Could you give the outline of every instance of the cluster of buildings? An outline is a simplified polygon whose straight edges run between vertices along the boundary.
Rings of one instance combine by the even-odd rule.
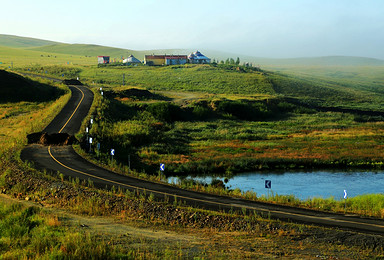
[[[197,51],[187,55],[145,55],[143,62],[145,65],[154,66],[177,65],[183,65],[188,63],[191,64],[207,64],[211,63],[211,59],[205,56],[201,52]],[[136,58],[131,54],[129,57],[123,60],[124,64],[131,65],[143,63],[141,61]],[[110,63],[110,56],[98,56],[98,64],[106,64]]]

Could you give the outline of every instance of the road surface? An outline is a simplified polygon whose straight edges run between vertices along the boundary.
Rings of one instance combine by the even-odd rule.
[[[186,190],[165,184],[155,183],[127,176],[121,175],[97,166],[87,161],[81,157],[73,150],[72,146],[45,146],[34,144],[27,146],[21,153],[22,160],[26,160],[34,162],[35,167],[39,169],[46,169],[55,172],[60,172],[66,176],[76,177],[86,180],[91,179],[97,188],[110,188],[113,186],[133,191],[146,192],[147,195],[152,194],[156,197],[161,199],[166,198],[171,202],[174,200],[182,201],[191,206],[217,211],[240,210],[255,211],[264,216],[301,223],[306,223],[339,228],[367,233],[384,235],[384,221],[379,219],[362,218],[362,217],[316,211],[252,201],[236,198],[208,194]],[[87,115],[93,99],[93,94],[87,87],[81,86],[71,86],[72,96],[68,103],[54,120],[48,125],[44,131],[51,133],[67,133],[72,135],[79,131],[82,120]]]

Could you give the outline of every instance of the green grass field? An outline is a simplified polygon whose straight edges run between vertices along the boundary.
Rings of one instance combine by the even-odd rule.
[[[84,55],[81,56],[77,55],[73,55],[53,53],[29,50],[16,48],[6,47],[0,46],[0,69],[12,69],[22,68],[28,70],[29,67],[36,65],[58,65],[62,66],[85,65],[89,65],[97,63],[97,57],[87,57]]]
[[[57,45],[25,39],[18,43],[7,42],[8,47],[0,47],[0,67],[9,70],[0,74],[0,94],[8,100],[0,104],[0,190],[16,198],[28,198],[34,201],[88,215],[113,215],[118,222],[127,221],[136,227],[147,227],[156,231],[163,229],[198,236],[198,240],[185,240],[175,243],[163,242],[159,250],[159,242],[131,236],[107,240],[104,235],[91,235],[69,227],[55,215],[45,213],[35,207],[7,206],[0,203],[0,258],[85,258],[89,257],[154,259],[195,257],[199,259],[212,258],[270,258],[277,257],[300,258],[327,256],[354,258],[363,257],[372,258],[383,253],[382,247],[360,244],[363,238],[330,230],[263,219],[258,216],[245,216],[240,212],[228,214],[214,213],[153,201],[153,197],[124,193],[120,191],[106,192],[94,189],[90,183],[82,185],[79,180],[64,181],[65,189],[46,189],[63,181],[57,176],[37,172],[19,161],[18,154],[26,142],[26,134],[42,130],[69,98],[66,88],[61,85],[48,89],[53,83],[45,80],[34,82],[9,73],[11,68],[18,71],[67,78],[78,77],[91,86],[96,94],[92,111],[95,121],[90,133],[103,144],[101,154],[85,155],[96,162],[127,173],[127,155],[131,156],[132,164],[129,173],[145,178],[160,180],[157,170],[159,162],[166,163],[168,170],[178,174],[196,173],[233,175],[237,170],[315,167],[365,167],[379,169],[383,167],[383,118],[358,118],[352,114],[329,112],[320,112],[302,105],[286,102],[289,97],[306,104],[382,111],[382,67],[371,64],[363,67],[329,66],[302,67],[290,64],[275,70],[244,70],[231,66],[218,66],[126,67],[118,66],[96,67],[96,56],[101,49],[86,45]],[[384,217],[382,194],[351,197],[347,202],[347,212],[378,217]],[[276,203],[343,212],[344,203],[331,198],[300,201],[292,196],[275,195],[270,199]],[[256,194],[225,190],[217,186],[182,183],[184,188],[261,200]],[[118,161],[111,162],[107,152],[110,147],[115,147]],[[32,90],[40,94],[34,97],[27,93]],[[98,87],[103,87],[104,97],[99,94]],[[15,88],[20,91],[16,98],[13,94]]]

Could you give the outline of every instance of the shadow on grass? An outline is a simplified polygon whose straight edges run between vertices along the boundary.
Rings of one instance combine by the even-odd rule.
[[[55,100],[62,95],[65,94],[65,91],[61,89],[45,84],[30,80],[16,74],[12,73],[2,70],[0,70],[0,103],[17,102],[25,101],[30,102],[46,102]]]

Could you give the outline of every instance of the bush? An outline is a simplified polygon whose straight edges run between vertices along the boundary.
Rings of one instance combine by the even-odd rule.
[[[180,120],[183,120],[183,113],[182,109],[178,106],[174,104],[166,102],[159,102],[157,103],[149,104],[147,108],[146,107],[146,111],[150,112],[157,120],[165,122],[172,122]]]
[[[377,116],[361,115],[355,115],[354,117],[354,121],[357,122],[361,122],[365,123],[366,122],[375,122],[384,121],[384,117],[382,116]]]
[[[255,121],[258,120],[263,120],[267,118],[272,115],[265,104],[261,103],[250,103],[242,101],[223,101],[218,104],[217,109],[220,113],[226,114],[224,113],[230,114],[238,118],[238,119]]]
[[[206,119],[210,117],[212,112],[209,108],[199,105],[193,107],[193,113],[194,117],[198,119],[198,120],[202,120]]]

